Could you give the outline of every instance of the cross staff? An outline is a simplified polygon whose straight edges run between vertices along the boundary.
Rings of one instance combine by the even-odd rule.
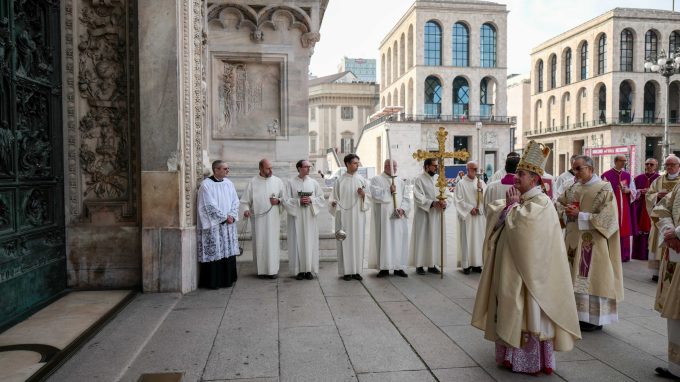
[[[444,159],[451,158],[467,161],[470,155],[466,150],[450,152],[445,151],[445,144],[448,133],[444,127],[440,127],[437,133],[438,147],[438,151],[427,151],[418,149],[413,155],[413,158],[419,161],[430,158],[437,159],[439,174],[436,185],[439,189],[439,194],[436,198],[441,201],[446,199],[444,194],[447,187],[448,187],[445,176]],[[441,278],[443,278],[444,270],[444,214],[442,211],[440,224],[441,274]]]

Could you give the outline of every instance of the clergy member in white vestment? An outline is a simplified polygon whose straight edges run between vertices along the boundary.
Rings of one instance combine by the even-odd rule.
[[[506,160],[504,169],[506,174],[501,180],[490,182],[486,187],[484,194],[484,204],[485,208],[494,201],[498,200],[505,199],[507,190],[514,186],[514,178],[517,166],[520,159],[519,157],[508,157]]]
[[[244,209],[244,217],[251,220],[252,236],[253,258],[256,268],[259,277],[274,279],[278,276],[280,260],[280,222],[283,205],[281,201],[285,190],[284,185],[280,178],[273,175],[271,162],[263,158],[259,163],[259,174],[251,179],[241,199],[241,204]]]
[[[492,175],[490,179],[488,179],[489,183],[500,180],[506,176],[508,172],[504,169],[506,168],[501,168]],[[513,151],[513,152],[508,153],[506,156],[506,160],[509,158],[514,157],[518,159],[519,161],[520,156],[518,153]]]
[[[459,224],[459,240],[461,251],[461,265],[464,274],[468,274],[472,271],[480,273],[482,271],[483,259],[482,255],[486,221],[484,214],[484,191],[487,185],[477,176],[478,166],[476,161],[471,161],[466,164],[467,174],[458,184],[455,190],[454,198]]]
[[[680,271],[678,271],[678,263],[680,263],[680,184],[676,184],[671,192],[662,199],[652,210],[652,217],[659,218],[658,224],[659,230],[659,240],[663,249],[660,273],[655,302],[655,309],[660,312],[662,318],[667,319],[668,345],[668,368],[658,367],[655,370],[658,375],[673,380],[680,380]]]
[[[317,217],[322,208],[326,208],[326,203],[322,189],[318,182],[309,176],[311,165],[308,160],[301,160],[296,163],[298,175],[289,180],[284,199],[284,205],[288,214],[288,251],[290,271],[295,275],[297,280],[308,279],[313,280],[313,273],[318,273],[319,265],[319,232]]]
[[[408,261],[408,252],[409,238],[407,217],[411,209],[411,197],[403,180],[397,178],[397,161],[385,160],[382,174],[370,179],[370,197],[372,201],[372,218],[371,222],[368,264],[369,268],[379,270],[377,277],[384,277],[389,275],[391,269],[395,276],[408,277],[405,271]]]
[[[344,157],[344,161],[347,171],[337,179],[333,187],[330,202],[330,214],[335,217],[335,225],[336,233],[340,230],[345,233],[345,238],[337,241],[338,274],[346,281],[355,280],[362,280],[361,274],[363,267],[366,225],[366,214],[370,207],[370,203],[366,198],[367,181],[357,173],[360,163],[360,158],[355,154],[349,154]]]
[[[239,201],[233,183],[226,177],[229,172],[229,166],[223,160],[218,160],[212,163],[213,176],[207,178],[202,181],[197,194],[197,207],[198,215],[197,228],[198,260],[200,264],[199,273],[199,287],[215,289],[221,287],[231,287],[237,278],[237,274],[235,256],[240,255],[236,225],[238,218]]]
[[[553,200],[557,200],[557,199],[564,191],[567,186],[573,184],[573,180],[575,176],[573,171],[571,167],[572,167],[575,159],[578,155],[572,155],[570,159],[570,164],[569,169],[558,176],[555,181],[553,185],[554,190],[553,195]]]
[[[438,165],[435,159],[425,159],[424,164],[424,172],[415,179],[413,192],[414,208],[414,217],[412,235],[410,242],[409,261],[410,266],[416,267],[417,274],[422,275],[426,274],[424,267],[428,267],[427,272],[438,274],[442,273],[435,265],[440,265],[441,253],[441,225],[444,220],[444,250],[446,246],[446,234],[445,219],[442,221],[442,215],[451,199],[451,194],[446,190],[446,199],[441,201],[436,198],[439,194],[436,184]]]
[[[496,363],[516,372],[535,375],[539,373],[552,374],[556,367],[554,351],[570,351],[581,336],[566,250],[560,234],[558,216],[551,199],[543,193],[539,185],[544,166],[550,151],[546,146],[530,141],[518,166],[515,178],[515,185],[507,191],[506,199],[493,202],[488,208],[485,247],[486,264],[479,283],[472,318],[472,325],[484,331],[486,339],[495,342]]]

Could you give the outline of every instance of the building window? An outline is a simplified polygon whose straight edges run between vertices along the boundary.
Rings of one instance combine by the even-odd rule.
[[[556,87],[556,82],[557,62],[556,55],[551,56],[551,65],[550,84],[552,90]]]
[[[469,142],[469,137],[467,136],[454,136],[454,140],[453,141],[454,145],[453,150],[454,148],[454,151],[466,150],[468,152],[472,152],[470,151]],[[467,162],[466,161],[458,159],[454,159],[454,164],[464,164]]]
[[[658,36],[656,32],[652,30],[648,30],[645,35],[645,58],[649,58],[653,60],[657,57],[658,53]],[[649,72],[652,70],[645,68],[645,72]]]
[[[310,132],[309,137],[309,141],[310,153],[316,153],[317,151],[317,133],[315,132]]]
[[[565,52],[565,69],[564,84],[566,85],[571,84],[572,59],[572,53],[570,48],[566,48],[568,49]]]
[[[354,142],[353,138],[347,137],[343,138],[341,138],[341,153],[346,154],[353,153],[353,148]]]
[[[462,77],[456,77],[453,82],[453,111],[454,117],[464,117],[468,116],[469,108],[469,85],[466,79]]]
[[[433,76],[428,76],[425,81],[425,112],[426,116],[431,117],[438,117],[441,113],[441,107],[442,91],[441,84],[438,78]]]
[[[341,107],[341,118],[344,120],[352,120],[353,118],[353,107],[349,106],[349,107],[342,106],[344,107]]]
[[[582,116],[581,123],[585,123],[586,119],[586,113],[582,113]]]
[[[310,119],[311,121],[315,121],[316,119],[316,109],[317,108],[314,107],[310,108]]]
[[[679,47],[680,49],[680,33],[677,31],[673,31],[670,36],[669,41],[669,53],[674,52],[676,52]]]
[[[542,60],[539,60],[537,74],[537,79],[538,93],[543,92],[543,79],[544,65]]]
[[[607,40],[606,35],[602,35],[598,41],[598,75],[604,74],[607,68],[606,55],[607,44]]]
[[[604,123],[606,123],[606,87],[605,85],[601,85],[598,95],[598,110],[599,122]]]
[[[632,89],[628,81],[623,81],[620,86],[619,103],[619,123],[630,123],[632,120],[632,105],[633,101],[632,98],[633,94]]]
[[[620,70],[625,72],[629,72],[633,71],[633,34],[630,30],[626,29],[621,32],[620,65]]]
[[[580,70],[580,80],[586,80],[588,75],[588,43],[584,42],[581,47],[580,54],[580,61],[581,65]]]
[[[438,66],[442,64],[441,59],[441,49],[442,39],[440,26],[435,21],[429,21],[425,24],[424,49],[425,49],[424,54],[425,65],[432,66]]]
[[[489,103],[489,97],[488,90],[489,86],[487,78],[483,78],[480,83],[480,116],[488,118],[492,115],[493,104]]]
[[[482,67],[496,67],[496,36],[496,30],[492,25],[488,24],[483,24],[481,28],[480,55],[481,60],[480,65]]]
[[[569,127],[570,123],[570,116],[566,116],[566,127]]]
[[[656,107],[656,89],[655,85],[651,82],[646,82],[644,89],[644,100],[643,123],[653,123],[655,119]]]
[[[453,29],[453,66],[462,67],[469,67],[469,31],[466,25],[459,22],[454,24]]]

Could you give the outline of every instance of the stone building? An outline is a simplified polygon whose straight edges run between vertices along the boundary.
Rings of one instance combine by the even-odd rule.
[[[507,79],[507,99],[508,97],[507,110],[508,114],[515,117],[516,123],[514,133],[514,151],[518,151],[522,150],[525,144],[523,132],[531,129],[531,114],[531,83],[530,76],[526,74],[510,74]]]
[[[196,288],[195,192],[212,159],[228,159],[236,178],[255,175],[259,157],[271,157],[282,175],[295,173],[293,164],[308,147],[307,70],[328,0],[219,0],[64,0],[60,1],[0,1],[0,202],[0,328],[19,319],[34,308],[50,301],[66,289],[141,288],[146,292],[186,292]]]
[[[315,164],[315,170],[325,172],[330,171],[333,166],[327,162],[327,152],[332,149],[340,159],[346,154],[353,152],[354,145],[368,117],[373,113],[378,101],[378,86],[374,83],[364,83],[352,72],[347,71],[309,80],[309,157]]]
[[[616,8],[550,39],[534,48],[531,55],[532,74],[531,129],[524,131],[524,139],[535,139],[553,148],[554,155],[549,164],[557,174],[564,171],[572,154],[589,153],[594,155],[598,174],[612,166],[611,152],[629,155],[631,170],[640,174],[645,158],[654,157],[661,161],[661,147],[664,119],[670,117],[670,142],[679,141],[677,126],[680,107],[680,81],[671,78],[670,88],[666,88],[665,79],[657,73],[649,73],[644,68],[645,57],[654,57],[662,51],[674,51],[680,47],[680,14],[669,11],[645,9]],[[669,114],[664,110],[667,98]]]
[[[385,125],[398,125],[403,134],[391,134],[392,155],[400,159],[400,171],[405,176],[414,176],[421,171],[421,164],[409,159],[412,152],[419,148],[436,149],[435,131],[442,125],[449,131],[448,150],[466,149],[472,153],[472,159],[480,159],[486,171],[493,172],[511,148],[511,119],[507,117],[506,103],[507,39],[507,11],[505,5],[486,1],[458,1],[416,0],[382,41],[379,48],[381,73],[380,100],[381,110],[392,107],[402,107],[402,113],[378,118],[365,127],[357,149],[364,165],[382,168],[381,162],[387,157]]]

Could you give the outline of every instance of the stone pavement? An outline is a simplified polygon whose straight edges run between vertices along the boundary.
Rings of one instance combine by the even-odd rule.
[[[143,373],[184,372],[184,381],[434,381],[537,381],[536,377],[513,374],[494,365],[494,344],[483,339],[482,332],[469,325],[479,276],[447,271],[443,280],[434,275],[418,276],[410,269],[408,278],[393,277],[378,279],[374,270],[366,270],[363,282],[339,280],[336,262],[322,262],[319,279],[298,281],[285,276],[276,280],[260,280],[255,277],[252,263],[239,263],[239,280],[233,288],[213,291],[201,290],[182,296],[174,294],[141,294],[52,376],[49,381],[137,381]],[[624,265],[626,296],[619,309],[620,322],[606,327],[602,332],[587,333],[572,352],[558,354],[556,375],[539,377],[546,381],[663,381],[654,375],[653,369],[667,362],[666,324],[652,308],[655,285],[648,280],[646,263],[634,261]],[[288,269],[284,262],[281,274]]]

